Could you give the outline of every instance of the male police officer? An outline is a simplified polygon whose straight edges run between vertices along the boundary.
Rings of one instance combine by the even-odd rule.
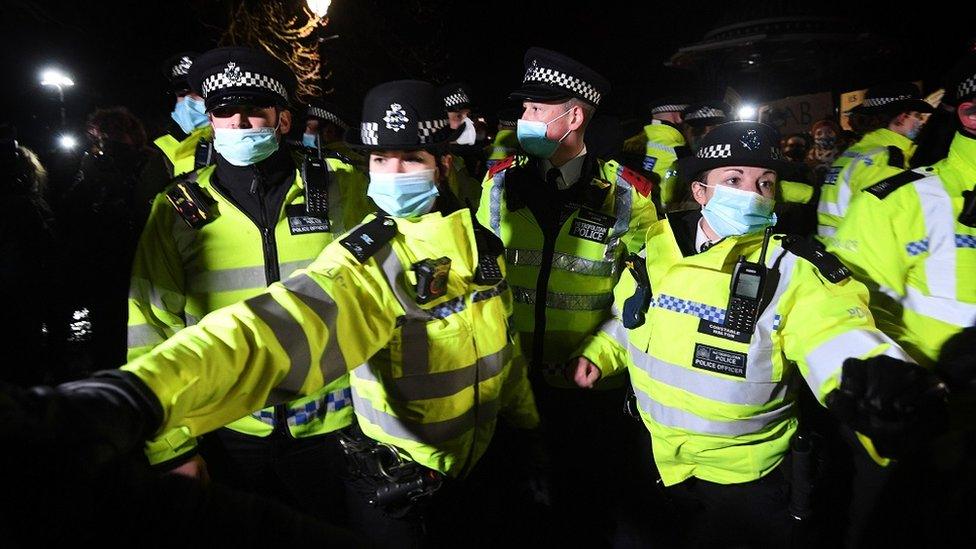
[[[863,103],[851,109],[851,121],[856,131],[864,134],[861,139],[842,153],[827,172],[822,186],[818,211],[818,234],[822,237],[832,237],[846,213],[850,202],[859,196],[860,191],[880,180],[905,170],[914,151],[914,140],[923,125],[921,113],[931,113],[935,109],[921,98],[918,89],[913,83],[904,82],[876,86],[868,89]]]
[[[188,75],[194,60],[198,55],[194,52],[182,52],[171,57],[164,64],[164,73],[169,81],[176,101],[171,117],[180,130],[175,135],[167,134],[163,135],[154,140],[154,144],[162,151],[167,159],[170,177],[178,176],[211,164],[214,160],[212,145],[213,130],[206,113],[203,98],[192,90],[188,82]]]
[[[685,99],[668,97],[655,99],[648,105],[652,120],[643,128],[643,132],[625,141],[624,152],[644,155],[641,166],[646,173],[652,173],[659,192],[659,204],[666,207],[674,202],[678,183],[674,164],[677,159],[688,154],[690,150],[687,145],[685,136],[682,132],[683,128],[683,113],[690,105]]]
[[[524,111],[517,127],[518,140],[526,155],[517,155],[495,165],[484,180],[478,219],[504,241],[514,301],[513,325],[531,362],[533,386],[547,427],[554,464],[554,506],[565,522],[556,533],[580,541],[577,535],[599,535],[604,532],[585,531],[579,522],[568,520],[571,501],[595,498],[608,501],[603,510],[610,510],[621,493],[617,479],[580,475],[577,467],[587,455],[605,455],[606,448],[620,444],[622,430],[629,428],[619,411],[623,396],[621,380],[602,385],[607,390],[585,394],[575,389],[562,373],[566,362],[590,364],[580,349],[609,314],[612,293],[625,254],[640,249],[646,228],[658,218],[650,196],[650,182],[614,161],[605,162],[588,153],[584,138],[586,128],[609,89],[609,83],[595,71],[559,53],[535,47],[526,52],[523,85],[509,96],[522,102]],[[607,471],[610,477],[623,471],[622,467]]]
[[[304,148],[320,158],[333,154],[362,170],[366,169],[365,160],[362,156],[350,149],[344,141],[342,137],[351,125],[350,118],[338,105],[317,98],[313,98],[308,101],[305,110],[305,128],[302,138],[302,144]]]
[[[129,360],[141,356],[185,326],[193,325],[211,311],[260,293],[265,287],[308,265],[334,237],[360,221],[367,213],[364,177],[339,159],[308,157],[299,170],[282,138],[288,131],[292,120],[288,105],[296,85],[291,69],[264,52],[232,46],[213,50],[198,57],[189,75],[193,88],[200,91],[214,135],[216,164],[190,173],[157,197],[134,260],[129,303]],[[343,376],[309,397],[242,417],[215,436],[207,455],[224,482],[268,494],[318,515],[333,506],[343,459],[333,432],[353,421],[348,379]],[[202,461],[194,457],[194,440],[185,429],[169,432],[149,446],[150,460],[192,474],[201,474]]]

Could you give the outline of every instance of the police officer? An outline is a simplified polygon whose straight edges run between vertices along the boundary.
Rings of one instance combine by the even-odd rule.
[[[471,90],[467,84],[456,82],[443,85],[438,88],[438,94],[441,98],[448,114],[448,119],[452,129],[460,130],[459,137],[451,144],[452,160],[452,170],[449,177],[449,184],[452,191],[463,203],[469,205],[476,211],[479,203],[481,188],[478,177],[484,172],[484,163],[483,138],[479,139],[479,131],[474,121],[470,118],[472,110]],[[478,173],[477,177],[471,174]]]
[[[905,170],[914,151],[914,140],[923,125],[922,113],[932,113],[934,109],[921,98],[917,87],[913,83],[906,82],[874,86],[868,89],[863,102],[850,111],[852,127],[863,137],[846,150],[841,155],[826,172],[818,206],[818,235],[831,238],[845,215],[851,202],[864,189],[880,180]]]
[[[531,362],[533,386],[544,418],[553,461],[553,507],[560,521],[552,534],[580,543],[596,543],[611,530],[608,514],[619,501],[625,466],[592,476],[578,469],[585,456],[605,455],[605,449],[620,444],[630,426],[619,412],[623,396],[623,380],[615,379],[588,395],[575,389],[562,372],[566,362],[590,364],[585,354],[580,351],[602,321],[609,316],[613,290],[625,254],[640,249],[645,231],[658,218],[650,197],[650,182],[614,161],[603,161],[588,153],[584,135],[594,113],[609,90],[609,83],[592,69],[555,51],[531,47],[524,56],[525,71],[522,86],[509,96],[522,102],[524,112],[518,121],[517,136],[524,154],[513,156],[495,165],[484,180],[478,219],[503,240],[514,300],[513,325]],[[599,528],[589,528],[569,517],[575,501],[602,500]]]
[[[161,136],[154,140],[154,144],[162,151],[167,160],[167,167],[171,178],[211,164],[214,160],[212,145],[213,130],[207,115],[203,98],[192,90],[188,82],[188,75],[197,54],[189,51],[172,55],[163,65],[163,71],[177,100],[170,116],[178,127],[172,132]]]
[[[157,197],[136,253],[130,286],[128,332],[129,361],[144,354],[181,329],[193,325],[210,312],[262,292],[265,287],[308,265],[335,236],[358,223],[366,215],[365,178],[350,166],[334,158],[309,158],[297,169],[283,137],[293,121],[288,106],[296,88],[292,70],[270,55],[242,47],[214,49],[197,58],[189,77],[205,103],[207,122],[213,127],[216,163],[182,177]],[[333,432],[353,422],[348,378],[342,377],[303,399],[244,416],[216,434],[204,451],[215,477],[227,484],[278,498],[311,514],[322,515],[328,508],[333,519],[341,520],[334,510],[344,460]],[[205,475],[204,463],[196,454],[195,439],[186,429],[171,431],[149,445],[149,461],[192,475]]]
[[[144,433],[185,429],[191,436],[205,433],[271,402],[282,402],[292,394],[316,391],[351,372],[352,398],[360,432],[343,439],[359,475],[357,486],[377,505],[363,532],[379,545],[413,546],[424,538],[424,506],[464,486],[453,481],[468,476],[489,444],[499,415],[524,430],[537,427],[538,418],[517,341],[508,329],[508,298],[499,241],[475,224],[469,210],[459,206],[446,187],[446,143],[455,137],[430,83],[401,80],[376,87],[365,98],[361,125],[353,130],[349,143],[370,153],[370,195],[383,211],[325,248],[312,264],[250,299],[213,312],[121,369],[64,389],[83,400],[92,398],[90,413],[105,409],[108,432],[96,431],[114,448],[124,448]],[[258,69],[237,49],[218,57],[215,69],[238,68],[254,75]],[[235,80],[221,70],[201,72],[207,97],[238,96],[239,89],[223,94],[206,84],[212,75],[218,85]],[[479,515],[442,511],[431,516],[458,526],[476,527]],[[280,89],[273,74],[259,72],[271,89]],[[470,506],[472,499],[444,500],[444,504]]]
[[[729,117],[730,106],[722,101],[716,100],[708,100],[689,105],[682,113],[682,119],[685,126],[685,137],[689,147],[693,150],[697,150],[700,140],[708,134],[714,127],[727,121]]]
[[[351,118],[336,104],[312,97],[308,102],[305,109],[305,128],[302,137],[302,144],[304,148],[317,156],[322,157],[332,154],[362,170],[366,169],[365,159],[347,146],[343,139],[343,135],[351,125]]]
[[[624,153],[640,153],[643,157],[641,165],[645,173],[654,173],[659,193],[659,203],[666,207],[674,202],[677,184],[676,170],[673,165],[677,159],[688,154],[689,150],[683,131],[683,112],[690,106],[687,99],[676,97],[654,99],[648,105],[652,120],[643,128],[643,132],[625,141],[624,146]]]
[[[618,293],[619,317],[601,327],[601,336],[586,352],[607,375],[626,367],[630,374],[640,414],[651,435],[655,463],[667,492],[685,518],[690,541],[705,544],[721,541],[775,547],[788,545],[791,526],[789,514],[806,507],[788,499],[789,483],[784,462],[797,427],[796,383],[802,376],[818,400],[847,410],[856,401],[857,418],[900,420],[912,425],[940,406],[938,398],[926,399],[928,389],[938,395],[939,387],[893,341],[876,328],[867,305],[868,292],[837,259],[809,240],[771,234],[777,172],[788,167],[778,148],[779,135],[773,128],[756,122],[733,122],[718,126],[702,140],[695,155],[678,161],[679,178],[691,184],[700,212],[669,215],[649,229],[644,256],[631,257],[631,274],[623,276]],[[856,428],[878,436],[879,452],[897,452],[899,436],[867,427],[867,419]],[[921,403],[910,418],[895,411],[906,402]],[[585,370],[577,368],[574,379],[583,387],[593,382]]]

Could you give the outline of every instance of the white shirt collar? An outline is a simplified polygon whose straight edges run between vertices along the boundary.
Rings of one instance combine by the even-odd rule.
[[[558,168],[562,176],[556,180],[558,190],[564,190],[576,183],[580,176],[587,151],[585,143],[579,154],[575,157]],[[544,159],[539,164],[541,174],[544,179],[549,170],[554,167],[549,159]]]
[[[704,217],[700,217],[697,227],[695,242],[695,249],[696,253],[700,253],[702,250],[702,245],[706,243],[710,243],[710,245],[713,245],[721,239],[713,240],[709,240],[704,231],[702,224],[704,221]]]

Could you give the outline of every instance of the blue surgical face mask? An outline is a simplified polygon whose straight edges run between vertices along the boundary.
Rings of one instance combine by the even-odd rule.
[[[317,148],[317,138],[318,138],[317,134],[312,134],[305,133],[303,136],[303,146],[310,148]]]
[[[573,109],[569,109],[548,122],[535,121],[531,121],[520,119],[517,122],[517,137],[520,144],[524,151],[532,156],[544,159],[550,158],[554,153],[562,141],[569,135],[570,131],[568,131],[558,140],[552,140],[547,137],[547,133],[548,125],[569,113]]]
[[[367,194],[376,204],[379,208],[393,217],[404,218],[418,217],[427,213],[432,209],[435,200],[439,193],[434,181],[435,169],[428,169],[414,172],[402,173],[388,173],[370,172],[370,180]]]
[[[906,133],[906,137],[913,141],[917,138],[923,126],[923,123],[919,121],[915,121],[914,125]]]
[[[214,146],[217,152],[233,166],[246,166],[255,164],[271,156],[279,147],[275,128],[268,127],[242,129],[214,128]]]
[[[189,96],[185,96],[182,101],[178,101],[171,115],[173,119],[179,126],[184,133],[189,134],[194,130],[209,124],[209,120],[206,114],[204,101],[193,98]]]
[[[713,196],[702,208],[702,215],[717,235],[724,237],[755,233],[775,224],[778,217],[773,212],[775,204],[773,200],[754,192],[745,191],[722,185],[704,185],[715,189]]]

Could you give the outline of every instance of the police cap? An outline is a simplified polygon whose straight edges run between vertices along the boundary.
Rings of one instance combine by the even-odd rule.
[[[588,67],[560,53],[537,47],[532,47],[526,53],[524,59],[525,71],[522,86],[510,94],[509,98],[515,100],[544,102],[575,98],[579,99],[597,108],[602,99],[610,90],[610,83],[602,76]]]
[[[276,106],[286,107],[293,96],[297,83],[293,72],[285,63],[266,52],[249,48],[236,46],[213,49],[199,56],[194,62],[190,70],[189,79],[191,85],[205,100],[206,108],[208,112],[220,107],[232,105]]]

